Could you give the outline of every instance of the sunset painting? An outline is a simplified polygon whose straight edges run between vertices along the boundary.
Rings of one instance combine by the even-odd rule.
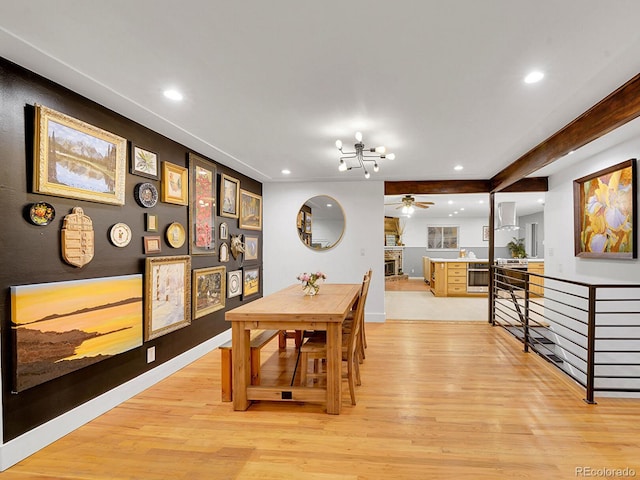
[[[15,371],[14,390],[19,392],[142,345],[143,308],[142,297],[142,275],[122,276],[11,287],[12,319],[12,329],[15,335]]]

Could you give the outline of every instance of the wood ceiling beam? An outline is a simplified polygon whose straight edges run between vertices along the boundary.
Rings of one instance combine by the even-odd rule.
[[[560,130],[525,154],[493,177],[491,181],[491,192],[502,191],[517,181],[546,166],[561,158],[565,155],[614,130],[624,124],[640,116],[640,73]]]
[[[491,193],[491,180],[444,180],[442,181],[399,181],[395,182],[389,181],[385,182],[385,195],[432,194],[458,194],[481,193]],[[505,192],[546,192],[548,189],[548,181],[547,177],[530,177],[521,179],[502,191]]]

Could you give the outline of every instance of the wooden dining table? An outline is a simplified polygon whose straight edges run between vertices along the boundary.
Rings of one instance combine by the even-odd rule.
[[[341,380],[342,344],[342,323],[358,298],[362,284],[336,284],[328,283],[322,285],[318,294],[313,296],[304,295],[300,284],[296,284],[233,309],[225,312],[225,319],[232,323],[233,404],[234,410],[246,410],[252,401],[261,400],[297,402],[326,402],[326,411],[330,414],[339,414],[341,408],[342,384]],[[327,356],[326,361],[327,374],[326,387],[250,385],[250,333],[252,329],[305,330],[326,330],[327,344]]]

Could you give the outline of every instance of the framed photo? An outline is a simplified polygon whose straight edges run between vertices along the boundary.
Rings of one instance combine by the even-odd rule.
[[[581,257],[632,259],[637,258],[637,241],[635,232],[637,199],[636,176],[636,159],[631,159],[573,181],[574,207],[574,244],[575,256]]]
[[[248,268],[244,268],[243,273],[243,299],[254,295],[259,293],[260,281],[260,271],[259,267],[250,267]]]
[[[228,226],[226,222],[222,222],[220,225],[220,234],[219,236],[220,240],[228,240],[229,231],[228,230]]]
[[[136,175],[157,180],[159,179],[159,167],[157,154],[148,150],[140,148],[140,147],[132,143],[131,145],[130,164],[130,173]]]
[[[61,113],[40,105],[35,105],[35,144],[33,190],[37,193],[117,205],[125,205],[126,160],[127,140],[121,137]]]
[[[162,164],[162,175],[161,202],[183,205],[188,205],[188,169],[165,161]]]
[[[161,253],[161,248],[162,242],[160,236],[143,236],[144,246],[144,253],[148,254]]]
[[[158,218],[157,214],[152,214],[146,213],[145,216],[145,230],[149,232],[157,232],[158,230]]]
[[[237,270],[233,271],[229,271],[227,274],[227,298],[235,297],[241,295],[242,291],[243,282],[242,277],[242,270]]]
[[[253,230],[262,230],[262,196],[240,189],[239,228]]]
[[[220,199],[221,197],[219,212],[220,216],[234,218],[238,218],[238,209],[240,189],[240,181],[225,174],[221,174],[220,189]]]
[[[483,226],[482,229],[482,240],[485,241],[489,241],[489,226]]]
[[[253,260],[258,260],[258,242],[259,238],[257,236],[253,236],[245,235],[244,254],[244,261]]]
[[[190,199],[189,206],[190,210],[189,235],[189,252],[193,255],[210,255],[215,254],[215,243],[216,181],[216,166],[211,162],[189,152],[189,168],[190,176],[189,187],[190,191],[189,195]]]
[[[143,345],[143,287],[142,274],[129,275],[16,286],[11,286],[11,329],[16,347],[13,351],[13,390],[19,392]]]
[[[145,262],[145,342],[189,325],[191,321],[191,263],[190,256],[176,256],[147,258]]]
[[[198,318],[224,308],[226,296],[226,268],[222,266],[208,268],[194,269],[192,273],[192,289],[193,295],[192,299],[193,311],[193,317]]]

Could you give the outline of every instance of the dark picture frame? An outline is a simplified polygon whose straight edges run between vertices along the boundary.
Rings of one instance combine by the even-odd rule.
[[[489,230],[489,226],[483,226],[482,229],[482,240],[485,241],[489,241],[489,237],[490,235]]]
[[[574,244],[575,256],[580,257],[626,259],[637,259],[637,240],[636,236],[637,204],[636,158],[625,161],[573,181],[574,211]]]
[[[216,164],[192,153],[189,153],[189,196],[190,200],[189,205],[190,212],[189,227],[189,252],[193,255],[212,255],[216,253],[216,227],[215,223],[216,205]]]

